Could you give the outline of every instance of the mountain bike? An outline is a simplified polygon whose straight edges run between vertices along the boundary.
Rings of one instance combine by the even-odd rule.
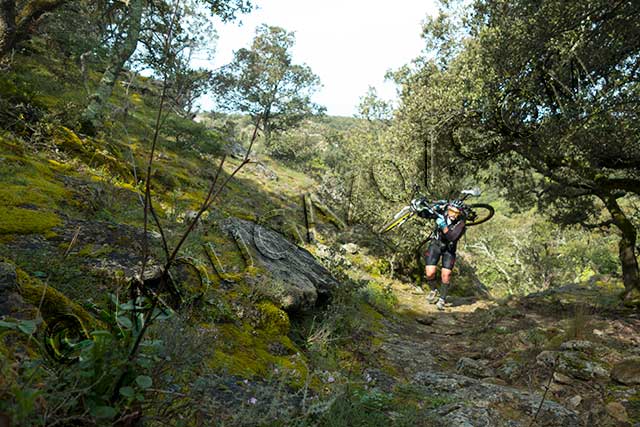
[[[422,211],[427,211],[430,217],[437,217],[434,207],[437,203],[431,202],[423,196],[415,197],[418,189],[414,189],[414,193],[411,201],[409,205],[405,206],[388,222],[381,228],[380,233],[385,233],[402,225]],[[461,214],[466,226],[474,226],[486,222],[494,216],[495,210],[491,205],[484,203],[476,203],[470,204],[464,203],[461,210]],[[479,196],[482,192],[477,188],[467,190],[463,190],[460,194],[459,200],[464,201],[471,196]]]

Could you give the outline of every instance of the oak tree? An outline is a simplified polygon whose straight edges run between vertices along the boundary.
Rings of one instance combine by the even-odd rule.
[[[250,48],[243,48],[235,52],[233,61],[221,69],[214,79],[214,92],[219,96],[218,105],[224,110],[246,113],[254,117],[260,116],[267,147],[273,132],[285,130],[294,126],[310,115],[323,113],[324,108],[311,101],[311,97],[320,85],[319,77],[306,65],[294,64],[291,50],[295,42],[294,34],[279,27],[263,25],[257,28],[255,37]]]

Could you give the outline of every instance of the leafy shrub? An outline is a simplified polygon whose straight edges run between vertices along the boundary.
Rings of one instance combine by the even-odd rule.
[[[185,150],[194,149],[204,153],[213,154],[220,154],[222,151],[222,142],[218,133],[210,130],[203,124],[171,114],[164,125],[164,129],[167,135],[173,138],[175,146],[178,150]]]

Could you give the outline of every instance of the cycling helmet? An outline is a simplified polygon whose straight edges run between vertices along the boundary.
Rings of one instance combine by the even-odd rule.
[[[456,199],[454,200],[453,200],[448,203],[448,207],[450,207],[454,208],[459,211],[462,211],[464,206],[464,204],[462,200]]]

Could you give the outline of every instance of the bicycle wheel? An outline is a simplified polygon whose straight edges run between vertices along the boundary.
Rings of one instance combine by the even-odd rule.
[[[408,206],[406,206],[396,214],[391,221],[384,225],[381,230],[381,233],[385,233],[403,224],[412,217],[416,213]]]
[[[493,217],[495,213],[495,209],[489,204],[478,203],[474,204],[467,205],[468,214],[465,223],[466,226],[470,226],[477,225],[483,223],[487,221]]]

